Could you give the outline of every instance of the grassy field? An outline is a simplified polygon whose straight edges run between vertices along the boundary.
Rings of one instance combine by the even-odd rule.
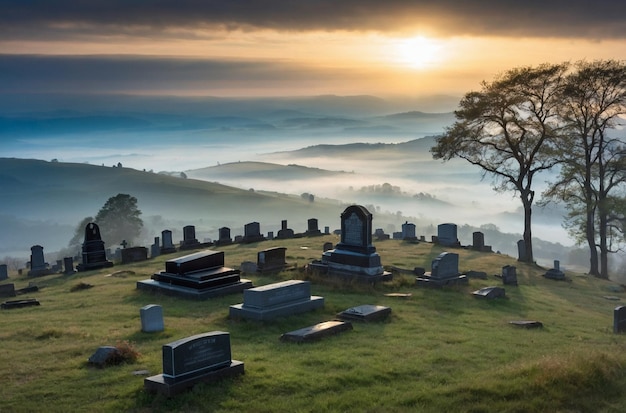
[[[417,288],[413,276],[396,274],[393,282],[373,287],[323,282],[298,270],[270,276],[245,275],[257,286],[292,278],[311,279],[313,294],[325,296],[325,308],[267,323],[228,319],[228,305],[242,302],[241,294],[203,301],[191,301],[137,291],[134,283],[164,269],[164,261],[187,253],[176,253],[141,263],[72,275],[52,275],[34,279],[10,273],[10,279],[19,289],[33,280],[41,289],[25,297],[37,298],[42,306],[0,311],[0,412],[70,411],[191,412],[341,412],[626,412],[626,336],[612,333],[613,309],[621,302],[607,300],[604,296],[626,297],[623,292],[613,292],[615,284],[568,272],[568,281],[551,281],[540,276],[546,270],[516,262],[512,257],[458,249],[461,270],[487,271],[489,280],[471,279],[469,286],[434,290]],[[143,392],[143,376],[133,373],[147,369],[151,375],[162,373],[161,345],[184,337],[214,330],[230,331],[233,358],[245,362],[245,375],[215,384],[197,385],[193,390],[171,399]],[[335,318],[336,313],[361,303],[391,306],[393,315],[384,323],[354,323],[353,330],[312,343],[299,344],[279,342],[280,334]],[[278,246],[287,246],[287,260],[301,267],[320,257],[324,241],[338,242],[336,236],[325,236],[220,247],[225,252],[226,266],[237,267],[243,260],[255,261],[258,250]],[[431,260],[443,250],[429,243],[413,244],[390,240],[375,243],[384,265],[411,269],[416,266],[429,268]],[[137,362],[100,369],[89,366],[86,359],[99,347],[129,340],[142,355]],[[517,265],[519,287],[506,286],[506,299],[486,301],[475,298],[469,293],[487,285],[501,285],[494,276],[506,264]],[[160,333],[141,333],[139,309],[148,304],[162,304],[166,329]],[[517,329],[507,323],[512,320],[540,320],[545,328],[534,330]],[[386,297],[389,292],[413,293],[409,298]],[[92,284],[93,288],[71,291],[79,283]]]

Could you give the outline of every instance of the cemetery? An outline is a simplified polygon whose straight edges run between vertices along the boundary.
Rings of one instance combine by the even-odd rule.
[[[109,266],[91,227],[78,272],[70,262],[58,272],[36,277],[38,287],[16,298],[34,279],[9,268],[0,283],[3,351],[0,356],[2,411],[38,411],[43,400],[50,400],[51,411],[562,411],[621,411],[626,404],[625,346],[626,312],[620,302],[626,299],[626,291],[620,285],[568,271],[557,264],[550,269],[517,261],[515,257],[485,252],[482,238],[475,235],[477,248],[458,248],[453,228],[447,223],[437,237],[451,240],[452,246],[419,240],[408,223],[399,238],[376,241],[366,208],[347,207],[341,215],[342,233],[269,239],[261,234],[255,221],[246,227],[243,242],[235,242],[228,228],[220,228],[220,245],[195,245],[190,228],[185,239],[199,248],[179,248],[171,242],[171,233],[161,232],[149,258]],[[135,361],[110,366],[102,362],[120,343],[129,343],[139,356]],[[333,271],[371,277],[388,277],[385,282],[365,283],[341,276],[331,277]],[[288,263],[296,268],[256,271],[258,266]],[[252,264],[256,269],[240,279],[242,263]],[[555,282],[547,273],[567,274],[567,282]],[[214,288],[234,288],[224,294],[203,294]],[[328,272],[307,270],[322,265],[329,267]],[[91,289],[72,289],[79,284],[90,284]],[[422,288],[425,284],[436,284],[438,288]]]

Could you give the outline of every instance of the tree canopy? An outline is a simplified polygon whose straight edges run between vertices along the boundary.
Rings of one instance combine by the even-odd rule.
[[[143,225],[143,221],[140,217],[142,213],[138,208],[137,203],[137,198],[127,194],[120,194],[113,197],[109,198],[97,214],[94,220],[100,228],[101,235],[106,244],[111,245],[119,245],[123,240],[132,245],[132,242],[139,237]]]

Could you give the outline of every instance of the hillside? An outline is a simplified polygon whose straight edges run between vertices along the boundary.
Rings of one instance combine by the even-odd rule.
[[[185,171],[188,177],[192,178],[222,182],[226,180],[264,180],[269,179],[282,181],[291,180],[314,179],[324,177],[331,177],[346,174],[342,171],[331,171],[318,168],[312,168],[294,164],[284,165],[262,162],[245,161],[247,162],[228,163],[210,167]]]
[[[9,281],[21,289],[33,281],[40,289],[26,296],[39,300],[41,306],[2,311],[0,367],[2,410],[20,412],[45,410],[52,412],[84,411],[97,412],[340,412],[349,411],[406,412],[590,412],[621,413],[626,409],[626,341],[612,331],[613,309],[626,299],[623,286],[566,271],[567,281],[549,280],[541,276],[545,269],[520,263],[507,256],[454,249],[460,255],[459,270],[486,271],[488,279],[471,279],[468,286],[440,289],[417,288],[414,275],[395,273],[393,282],[371,286],[335,283],[296,270],[272,275],[246,274],[256,287],[293,278],[311,280],[313,294],[324,297],[324,308],[265,322],[228,319],[228,306],[242,302],[242,293],[198,302],[136,290],[136,282],[164,269],[164,261],[183,255],[177,253],[144,262],[70,275],[52,275],[34,279],[11,272]],[[229,331],[233,359],[245,362],[245,374],[233,379],[197,386],[191,391],[170,399],[143,392],[143,378],[163,372],[162,345],[185,337],[209,331]],[[286,343],[279,340],[281,334],[335,318],[338,312],[366,303],[391,307],[391,316],[383,322],[353,323],[353,330],[310,343]],[[228,267],[237,267],[244,261],[255,261],[258,250],[280,246],[287,247],[287,260],[301,267],[320,257],[324,242],[337,243],[337,236],[324,236],[221,247]],[[374,243],[384,265],[411,269],[416,266],[427,266],[443,249],[428,243],[413,244],[390,240]],[[89,366],[86,361],[99,347],[127,342],[141,354],[137,362],[99,369]],[[472,297],[471,291],[502,283],[495,275],[505,265],[516,265],[519,286],[505,286],[506,298],[487,301]],[[165,331],[155,333],[142,333],[138,310],[149,303],[163,306]],[[544,326],[539,329],[521,329],[508,324],[514,320],[539,320]],[[412,294],[403,298],[385,296],[395,292]]]

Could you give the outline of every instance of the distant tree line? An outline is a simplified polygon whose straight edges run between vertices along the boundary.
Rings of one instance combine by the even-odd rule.
[[[525,261],[533,263],[532,226],[532,207],[535,201],[534,185],[537,174],[550,169],[558,170],[558,177],[543,194],[542,202],[563,202],[568,212],[564,225],[580,244],[587,244],[590,253],[589,274],[608,279],[608,254],[619,251],[625,244],[626,212],[626,138],[623,131],[616,128],[626,113],[626,66],[622,61],[604,60],[600,61],[553,64],[515,68],[500,75],[490,82],[483,81],[480,91],[469,92],[463,97],[455,114],[457,120],[437,141],[431,151],[435,159],[447,160],[459,157],[481,168],[484,174],[492,176],[495,191],[513,191],[519,195],[524,211],[524,229],[523,236],[526,252]]]

